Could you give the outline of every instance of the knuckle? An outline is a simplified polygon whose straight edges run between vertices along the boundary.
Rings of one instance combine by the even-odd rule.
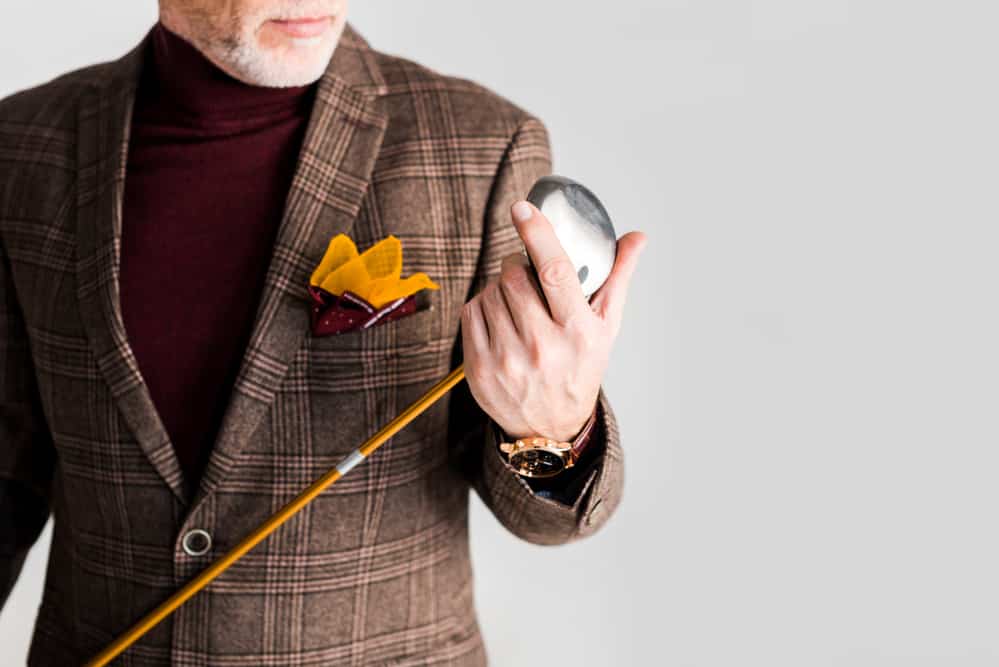
[[[539,276],[544,283],[556,287],[566,285],[575,277],[576,273],[572,263],[565,257],[556,257],[547,261],[540,268],[538,272]]]
[[[498,308],[504,305],[505,299],[502,293],[503,289],[501,285],[501,280],[498,279],[492,286],[488,295],[488,300],[490,301],[494,308]]]
[[[508,265],[500,275],[500,283],[503,289],[514,293],[523,291],[529,287],[529,279],[527,274],[523,267],[518,265]]]
[[[515,355],[509,354],[504,354],[499,357],[498,362],[500,373],[506,378],[511,379],[520,378],[523,374],[524,369],[523,364]]]
[[[589,323],[591,318],[585,317],[586,311],[581,313],[572,315],[563,323],[563,333],[574,347],[584,353],[593,351],[597,346],[599,331]]]
[[[532,366],[536,368],[545,368],[545,364],[548,357],[548,353],[546,348],[546,344],[541,340],[537,339],[532,339],[526,343],[526,348],[529,360]]]
[[[483,304],[489,303],[494,299],[498,283],[498,277],[494,278],[491,278],[477,296]]]

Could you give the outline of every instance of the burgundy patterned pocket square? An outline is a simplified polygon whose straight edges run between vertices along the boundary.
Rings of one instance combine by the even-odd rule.
[[[403,317],[415,311],[415,295],[401,297],[379,308],[375,307],[365,299],[348,290],[341,295],[332,294],[321,288],[310,285],[308,289],[312,300],[311,315],[311,327],[313,335],[318,336],[334,335],[361,328],[365,328]]]
[[[308,288],[311,304],[310,316],[312,333],[316,336],[334,335],[361,328],[367,328],[412,314],[416,308],[415,293],[423,289],[440,289],[425,273],[416,273],[401,279],[402,249],[400,240],[391,234],[359,254],[353,241],[344,234],[338,234],[330,242],[322,260],[310,277]]]

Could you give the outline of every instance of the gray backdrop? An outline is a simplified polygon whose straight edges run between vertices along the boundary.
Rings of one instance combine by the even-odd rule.
[[[605,386],[618,414],[626,453],[626,492],[617,515],[594,537],[566,547],[534,547],[511,536],[474,500],[472,534],[479,614],[495,665],[807,665],[999,665],[999,537],[995,528],[998,487],[999,313],[995,304],[999,158],[997,5],[986,0],[618,0],[615,4],[559,0],[393,2],[352,0],[351,20],[375,47],[487,85],[544,119],[552,134],[556,172],[580,179],[602,196],[621,233],[638,228],[651,237],[635,277]],[[156,17],[152,0],[87,3],[51,1],[5,5],[0,26],[0,96],[82,65],[117,57],[133,45]],[[45,533],[0,619],[0,664],[22,663],[39,598],[49,533]],[[545,643],[523,634],[536,624],[551,634]]]

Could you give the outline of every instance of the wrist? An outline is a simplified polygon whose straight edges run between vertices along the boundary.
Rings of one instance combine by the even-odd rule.
[[[507,467],[525,477],[550,477],[574,466],[586,450],[596,423],[598,408],[596,403],[585,423],[570,441],[558,441],[539,435],[513,438],[503,430],[495,420],[491,420],[498,444],[498,449]]]
[[[528,433],[516,435],[506,431],[493,419],[497,433],[500,437],[501,441],[508,442],[513,442],[518,439],[525,439],[533,437],[549,437],[554,440],[567,441],[575,444],[576,442],[588,439],[597,414],[598,402],[595,402],[593,407],[587,417],[573,433],[570,437],[563,439],[556,438],[547,434],[540,435],[536,433]]]

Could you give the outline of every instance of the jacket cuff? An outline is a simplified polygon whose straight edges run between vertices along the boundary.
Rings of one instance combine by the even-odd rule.
[[[573,506],[585,487],[594,470],[599,463],[605,446],[600,418],[599,400],[594,405],[587,420],[571,441],[573,450],[577,459],[573,466],[551,477],[543,478],[522,478],[537,496],[553,499],[565,505]],[[490,419],[490,427],[496,429],[496,438],[501,442],[513,442],[515,439],[503,430],[494,420]],[[501,453],[501,461],[505,460]]]
[[[593,438],[586,454],[596,454],[592,466],[584,466],[576,495],[570,505],[548,497],[532,488],[527,479],[507,468],[499,449],[498,428],[487,428],[483,466],[485,481],[495,506],[503,509],[499,513],[509,529],[526,540],[540,544],[561,544],[594,533],[609,517],[620,501],[623,483],[623,460],[616,420],[605,392],[601,386],[596,407],[597,417]],[[603,446],[599,451],[595,446],[598,434]]]

